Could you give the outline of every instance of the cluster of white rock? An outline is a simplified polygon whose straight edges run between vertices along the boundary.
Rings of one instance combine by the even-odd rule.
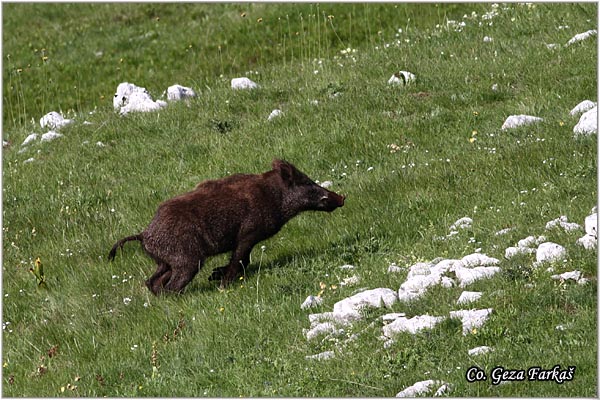
[[[115,94],[113,98],[113,108],[123,116],[132,112],[147,112],[156,111],[167,106],[167,102],[163,100],[154,100],[146,88],[127,82],[121,82],[118,86]],[[165,92],[169,101],[176,101],[190,99],[196,97],[195,91],[191,88],[176,84],[169,87]]]
[[[416,382],[416,383],[406,388],[400,392],[396,394],[396,397],[413,397],[422,396],[432,392],[437,387],[432,397],[438,397],[444,395],[449,392],[450,388],[449,384],[445,382],[437,380],[426,380],[424,381]]]
[[[584,136],[597,133],[597,122],[598,116],[596,103],[589,100],[584,100],[573,108],[569,113],[572,117],[582,113],[578,123],[574,126],[573,131],[575,137],[583,135]],[[526,125],[543,121],[542,118],[534,116],[520,114],[522,115],[511,115],[506,119],[501,128],[502,130],[511,129]]]
[[[584,222],[585,228],[585,235],[578,239],[576,243],[580,245],[589,250],[597,248],[597,224],[598,218],[597,211],[597,207],[593,207],[591,214],[586,217]]]
[[[439,258],[429,262],[418,262],[408,268],[407,276],[397,291],[387,288],[363,290],[334,304],[333,311],[309,315],[310,329],[304,329],[304,336],[310,341],[324,337],[321,343],[336,337],[347,337],[342,344],[355,340],[359,334],[348,335],[353,322],[363,319],[362,312],[365,308],[388,308],[398,303],[404,303],[418,299],[434,286],[449,288],[458,286],[464,288],[478,280],[492,277],[500,271],[501,260],[476,252],[457,259],[447,259]],[[492,308],[467,308],[481,299],[484,293],[464,290],[457,299],[456,304],[465,308],[451,311],[444,315],[416,315],[408,318],[405,312],[386,313],[377,319],[383,324],[380,338],[385,349],[391,347],[402,333],[415,334],[426,329],[432,329],[441,322],[447,319],[459,319],[462,323],[462,335],[474,333],[485,323],[494,311]],[[535,255],[534,267],[566,260],[566,249],[557,243],[549,242],[545,236],[528,236],[505,250],[505,258],[509,259],[519,255]],[[451,388],[448,383],[436,380],[426,380],[414,384],[398,393],[396,397],[408,397],[427,394],[438,396],[445,393]],[[585,227],[586,235],[576,242],[588,248],[595,248],[597,239],[597,210],[595,206],[591,214],[585,218]],[[546,230],[562,229],[566,232],[575,232],[582,229],[580,225],[569,221],[566,216],[561,216],[545,224]],[[583,285],[589,281],[579,270],[554,275],[550,278],[563,282],[570,280]],[[472,229],[473,219],[464,216],[451,225],[450,231],[458,233],[459,229]],[[336,351],[328,350],[318,354],[306,356],[310,360],[324,361],[336,357]],[[468,350],[468,355],[473,357],[485,355],[495,349],[491,347],[483,345]],[[308,296],[301,308],[306,309],[323,304],[320,296]],[[399,273],[407,270],[393,263],[388,266],[388,273]],[[339,269],[348,270],[355,270],[353,265],[343,265]],[[359,277],[355,275],[342,281],[358,281]],[[497,235],[508,233],[510,228],[497,233]],[[375,327],[375,321],[368,326]]]
[[[56,111],[52,111],[42,117],[39,122],[41,129],[49,129],[46,133],[42,134],[32,133],[29,134],[22,143],[19,153],[25,152],[32,143],[36,141],[39,137],[41,142],[48,142],[63,136],[64,135],[58,132],[58,131],[67,126],[72,124],[75,120],[63,118],[65,117]],[[34,161],[33,156],[28,159],[24,160],[24,163],[29,163]]]

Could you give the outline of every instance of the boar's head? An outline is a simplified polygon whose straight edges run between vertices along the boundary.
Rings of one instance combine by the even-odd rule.
[[[309,210],[330,212],[344,205],[345,197],[321,187],[290,163],[280,160],[274,160],[272,164],[273,170],[279,174],[283,183],[283,189],[284,207],[289,208],[283,211],[287,214],[296,214],[300,212]]]

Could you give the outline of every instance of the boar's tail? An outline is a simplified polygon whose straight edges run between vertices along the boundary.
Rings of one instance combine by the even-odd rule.
[[[109,253],[108,257],[109,261],[113,261],[115,257],[117,249],[122,248],[125,243],[129,241],[142,241],[142,235],[140,234],[136,234],[138,235],[134,235],[126,237],[116,242]]]

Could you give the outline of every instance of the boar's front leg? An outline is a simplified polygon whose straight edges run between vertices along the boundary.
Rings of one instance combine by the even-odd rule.
[[[228,265],[214,269],[208,280],[220,280],[222,287],[226,286],[234,280],[235,278],[243,273],[245,268],[249,265],[251,251],[255,243],[253,242],[247,241],[242,243],[238,243],[238,246],[233,250],[232,256]]]

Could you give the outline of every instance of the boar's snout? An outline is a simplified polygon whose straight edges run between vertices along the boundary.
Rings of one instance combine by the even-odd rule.
[[[321,208],[322,210],[330,212],[344,205],[345,197],[334,192],[327,191],[321,199]]]

